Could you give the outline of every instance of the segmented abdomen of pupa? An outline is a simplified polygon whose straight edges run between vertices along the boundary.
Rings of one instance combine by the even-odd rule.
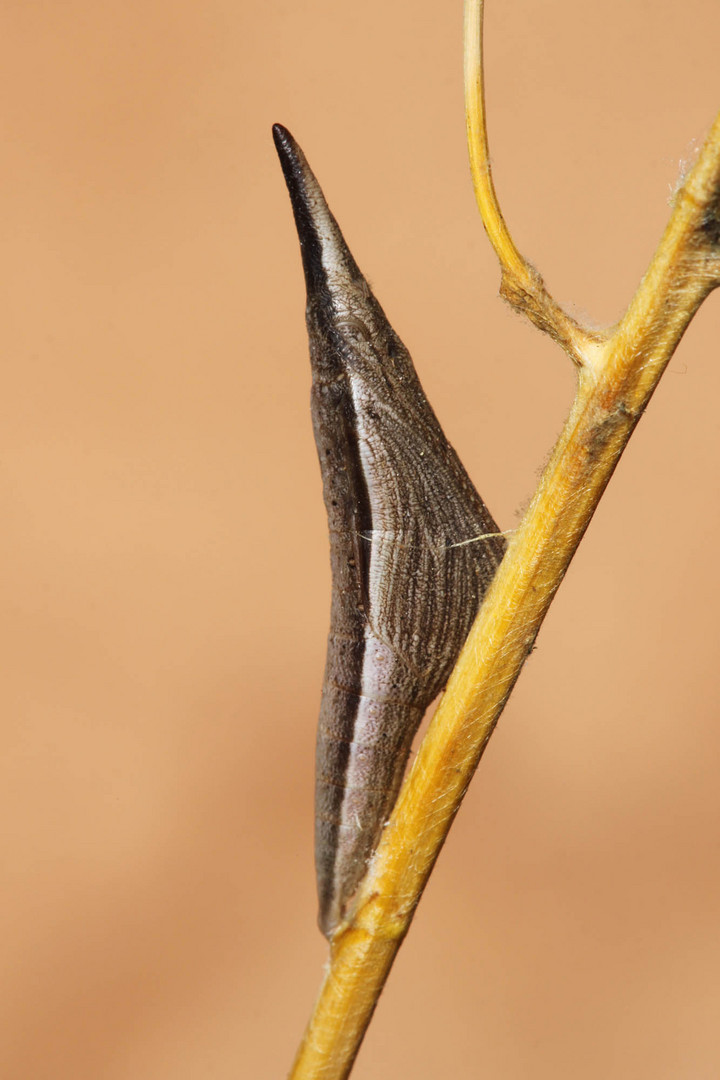
[[[290,193],[301,245],[307,289],[307,319],[313,380],[311,404],[330,534],[332,589],[330,629],[317,739],[315,845],[320,927],[329,938],[346,915],[396,799],[415,733],[427,707],[445,684],[505,548],[499,530],[445,436],[422,390],[408,351],[393,330],[350,253],[303,153],[286,130],[276,125],[274,136]]]

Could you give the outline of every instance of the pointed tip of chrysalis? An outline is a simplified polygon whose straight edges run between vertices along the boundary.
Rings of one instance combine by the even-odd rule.
[[[296,144],[290,132],[282,124],[276,123],[272,125],[272,133],[274,142],[278,153],[282,160],[284,155],[288,155],[291,151],[292,147]]]
[[[360,272],[347,246],[337,223],[328,206],[321,188],[300,147],[291,134],[283,125],[275,123],[272,129],[274,141],[290,196],[300,243],[308,293],[314,293],[323,288],[331,290],[349,278],[361,277]]]
[[[290,132],[283,125],[275,123],[272,128],[273,138],[297,220],[299,213],[310,221],[313,198],[316,194],[315,187],[319,192],[319,187],[302,151]]]

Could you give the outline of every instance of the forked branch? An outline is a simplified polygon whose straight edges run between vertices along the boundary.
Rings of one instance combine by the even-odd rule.
[[[549,294],[539,273],[518,251],[503,217],[493,183],[488,146],[482,61],[483,53],[483,0],[467,0],[465,7],[464,36],[464,72],[468,147],[475,195],[486,231],[500,261],[502,274],[500,292],[509,303],[562,345],[579,368],[594,354],[607,335],[582,327],[563,310]]]
[[[291,1074],[292,1080],[340,1080],[348,1075],[391,966],[462,798],[551,602],[621,454],[689,322],[708,293],[720,284],[720,115],[715,122],[696,163],[677,194],[670,220],[649,268],[623,318],[612,330],[600,335],[572,320],[547,292],[538,273],[520,256],[503,219],[492,183],[484,115],[482,68],[482,0],[467,0],[465,30],[465,67],[469,146],[474,185],[483,222],[502,265],[502,295],[563,346],[578,367],[578,388],[570,414],[526,515],[514,535],[415,760],[351,912],[332,940],[330,966]]]

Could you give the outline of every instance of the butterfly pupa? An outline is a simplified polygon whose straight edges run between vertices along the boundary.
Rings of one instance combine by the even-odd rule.
[[[316,749],[315,848],[320,928],[329,938],[346,914],[396,799],[415,734],[426,708],[446,683],[506,544],[426,399],[408,352],[394,331],[351,254],[302,151],[285,127],[274,125],[273,134],[290,195],[300,241],[307,292],[306,314],[312,373],[311,408],[329,526],[332,581],[331,616]]]

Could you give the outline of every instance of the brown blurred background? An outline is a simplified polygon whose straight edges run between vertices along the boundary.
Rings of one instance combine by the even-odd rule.
[[[447,432],[503,527],[514,526],[570,403],[574,374],[561,352],[497,300],[498,272],[474,207],[464,145],[460,3],[255,3],[69,2],[0,5],[2,273],[0,444],[2,947],[0,1076],[9,1080],[251,1080],[284,1076],[319,983],[326,950],[315,924],[312,836],[313,747],[329,604],[326,526],[310,425],[302,275],[290,208],[270,139],[272,121],[287,123],[307,152],[357,258],[406,344]],[[708,1080],[720,1075],[720,819],[717,630],[720,513],[718,299],[712,296],[689,330],[607,493],[559,595],[450,838],[357,1062],[356,1080],[608,1078]],[[540,266],[555,295],[604,325],[621,315],[664,227],[672,189],[720,104],[720,7],[709,0],[586,3],[520,1],[488,4],[488,101],[498,192],[521,249]]]

